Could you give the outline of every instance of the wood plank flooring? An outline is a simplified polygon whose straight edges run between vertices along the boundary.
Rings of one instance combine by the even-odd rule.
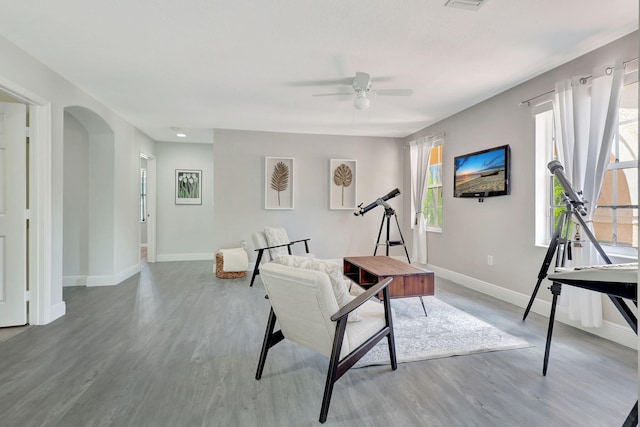
[[[250,289],[248,279],[216,279],[210,261],[151,263],[142,272],[118,286],[95,288],[64,288],[67,315],[49,325],[31,327],[0,343],[0,426],[317,426],[328,359],[285,341],[270,351],[261,382],[254,378],[269,307],[260,280]],[[521,322],[522,309],[437,278],[435,296],[531,343],[535,347],[401,364],[395,372],[384,366],[352,370],[336,383],[326,426],[533,426],[620,426],[637,398],[637,352],[559,323],[555,328],[548,376],[541,375],[547,319],[532,312],[525,323]]]

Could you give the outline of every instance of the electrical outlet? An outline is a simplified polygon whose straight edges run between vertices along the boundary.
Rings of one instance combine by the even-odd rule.
[[[245,242],[244,239],[241,243],[242,249],[246,250],[247,246],[246,240]]]
[[[487,263],[489,266],[493,266],[493,257],[492,255],[488,255],[487,258]]]

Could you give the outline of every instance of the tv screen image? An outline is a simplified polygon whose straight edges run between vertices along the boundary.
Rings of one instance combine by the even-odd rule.
[[[455,157],[454,162],[454,197],[489,197],[509,194],[509,174],[510,152],[509,144]]]

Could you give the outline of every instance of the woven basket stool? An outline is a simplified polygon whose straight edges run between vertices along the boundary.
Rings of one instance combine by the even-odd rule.
[[[223,272],[223,257],[221,253],[216,253],[216,277],[221,278],[227,279],[240,278],[245,277],[247,273],[246,271],[234,272]]]

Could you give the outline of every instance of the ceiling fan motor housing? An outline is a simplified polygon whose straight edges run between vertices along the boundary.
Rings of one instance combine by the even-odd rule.
[[[352,84],[353,89],[356,93],[363,92],[366,94],[366,92],[369,92],[371,84],[371,79],[369,73],[357,72]]]

